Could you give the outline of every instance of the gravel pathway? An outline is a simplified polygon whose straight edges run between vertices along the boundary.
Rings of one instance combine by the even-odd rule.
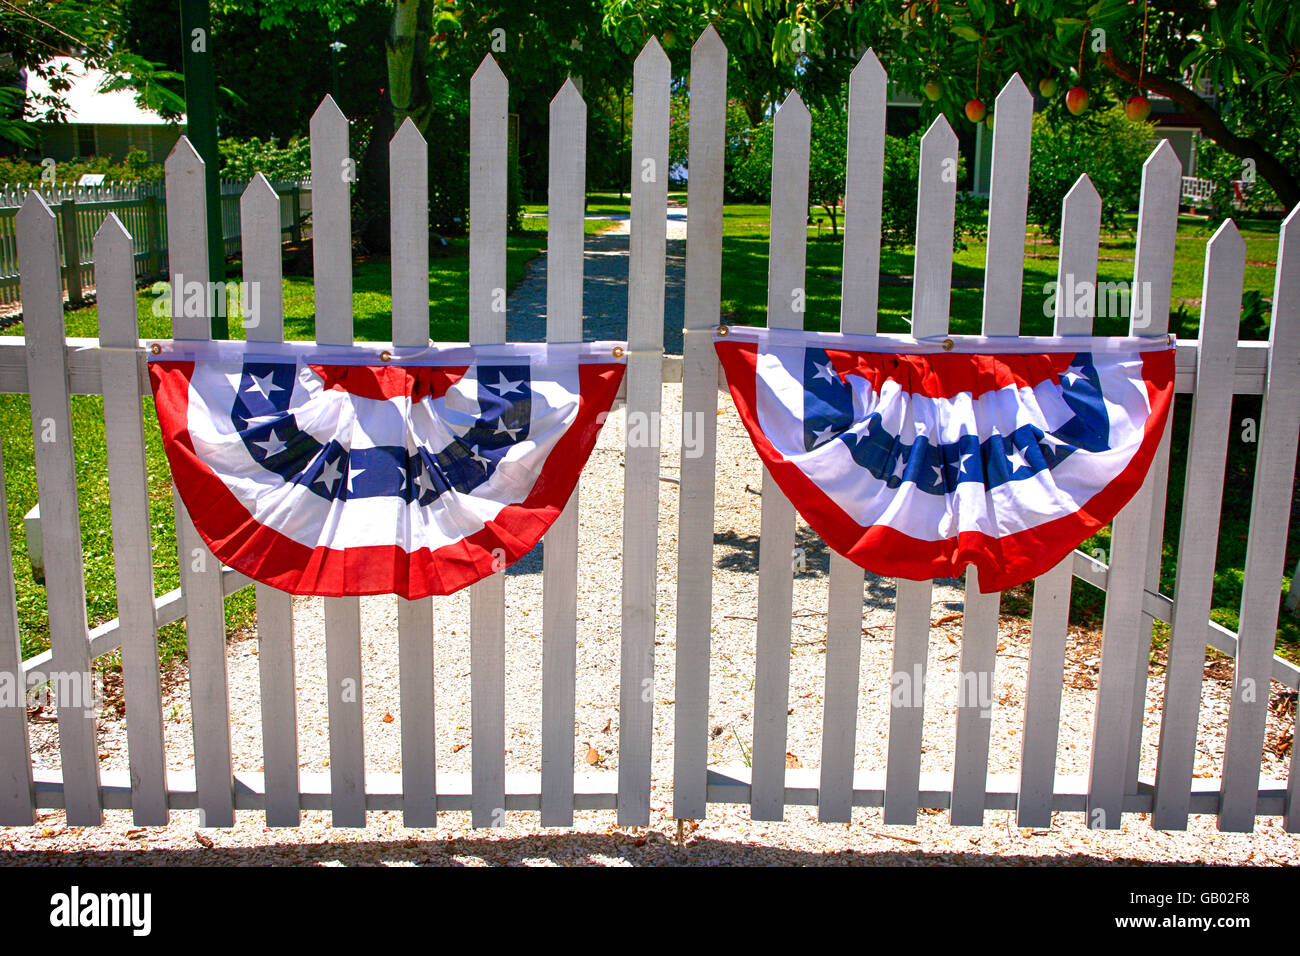
[[[1213,863],[1300,864],[1300,841],[1284,832],[1278,817],[1263,818],[1252,835],[1219,834],[1211,817],[1194,817],[1186,833],[1155,832],[1144,815],[1127,816],[1120,831],[1089,831],[1079,813],[1058,814],[1047,831],[1019,830],[1010,811],[991,811],[983,828],[951,828],[945,812],[923,812],[915,827],[884,826],[879,809],[855,809],[853,825],[818,824],[814,808],[790,808],[785,823],[752,823],[746,806],[713,806],[680,849],[671,810],[678,458],[667,450],[662,461],[652,816],[650,829],[617,829],[612,811],[581,812],[572,831],[542,831],[536,813],[510,812],[500,830],[472,830],[468,812],[443,812],[438,830],[407,831],[399,813],[371,812],[366,829],[333,829],[327,813],[307,812],[299,829],[269,830],[260,813],[240,811],[234,829],[197,831],[197,812],[176,810],[166,828],[134,829],[128,811],[110,811],[102,828],[67,828],[60,811],[43,811],[39,827],[0,829],[0,863],[324,864],[569,865],[894,863],[904,865],[1065,863]],[[728,395],[720,395],[710,760],[714,765],[741,765],[752,738],[752,721],[760,466]],[[575,762],[584,773],[590,746],[601,770],[617,769],[623,412],[615,411],[604,430],[581,483]],[[539,548],[507,571],[506,771],[538,771],[540,762],[541,582]],[[803,767],[817,767],[820,747],[828,555],[818,539],[801,523],[798,534],[809,560],[795,582],[788,750]],[[399,770],[400,732],[395,598],[362,598],[366,764],[371,773]],[[471,763],[468,596],[435,599],[438,771],[469,772]],[[943,772],[952,766],[962,591],[952,580],[936,585],[930,653],[922,770]],[[884,769],[893,582],[869,576],[864,601],[857,767]],[[328,767],[324,637],[320,599],[295,601],[301,769],[323,773]],[[1028,651],[1028,621],[1003,617],[998,656],[989,770],[1016,769]],[[1068,646],[1057,773],[1086,773],[1099,656],[1097,634],[1073,633]],[[239,772],[261,769],[257,640],[245,635],[230,641],[228,659],[234,768]],[[1230,669],[1208,664],[1195,774],[1219,775],[1230,692]],[[192,765],[188,687],[179,668],[167,682],[164,706],[169,767]],[[1273,684],[1264,775],[1285,779],[1284,743],[1295,722],[1279,685]],[[1163,688],[1162,668],[1155,667],[1148,691],[1142,769],[1152,773]],[[125,732],[119,718],[109,717],[99,727],[104,767],[126,768]],[[664,385],[663,448],[676,449],[680,424],[680,385]],[[36,721],[31,733],[39,767],[59,765],[53,724]]]
[[[610,228],[597,234],[586,236],[584,263],[583,341],[625,340],[627,336],[627,298],[629,219],[600,216],[613,224]],[[668,354],[681,354],[684,307],[686,206],[671,206],[667,212],[667,238],[664,347]],[[525,277],[512,291],[507,304],[507,336],[510,341],[545,341],[547,255],[543,252],[528,263]]]

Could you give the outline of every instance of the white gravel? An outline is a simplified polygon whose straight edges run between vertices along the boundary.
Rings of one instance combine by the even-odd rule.
[[[752,823],[746,806],[713,806],[679,849],[671,809],[678,447],[680,385],[665,385],[664,393],[652,819],[649,830],[617,829],[613,811],[579,812],[574,830],[541,830],[534,812],[510,812],[500,830],[473,830],[466,812],[442,812],[438,830],[407,831],[399,813],[374,812],[364,830],[333,829],[326,813],[306,812],[300,829],[267,830],[260,813],[240,811],[234,829],[196,831],[197,812],[177,810],[169,827],[136,830],[127,811],[109,811],[101,828],[65,828],[61,811],[43,811],[38,827],[0,829],[0,863],[60,862],[490,864],[805,863],[1068,863],[1131,862],[1300,863],[1300,842],[1274,817],[1260,818],[1255,834],[1219,834],[1211,817],[1193,816],[1187,832],[1156,832],[1145,815],[1128,815],[1120,831],[1088,831],[1081,813],[1057,813],[1049,831],[1019,830],[1010,811],[990,811],[982,828],[950,827],[945,812],[923,812],[916,827],[883,826],[879,809],[855,809],[853,825],[817,824],[815,808],[790,808],[783,823]],[[710,728],[710,763],[740,765],[751,742],[761,468],[728,395],[720,395]],[[583,773],[588,744],[598,752],[600,770],[617,768],[623,412],[612,414],[583,477],[581,492],[575,761]],[[538,556],[530,555],[509,571],[507,585],[506,771],[538,771],[540,763],[541,579]],[[788,749],[806,769],[819,764],[828,553],[802,522],[798,534],[809,564],[795,582]],[[367,768],[374,773],[401,769],[395,598],[361,599]],[[468,596],[435,599],[438,771],[469,772],[471,758]],[[864,613],[857,756],[860,769],[884,769],[894,582],[869,577]],[[952,766],[962,590],[952,581],[937,584],[931,619],[952,618],[932,629],[922,771],[946,771]],[[299,747],[303,771],[328,769],[324,642],[320,599],[296,601]],[[993,772],[1017,770],[1028,647],[1028,620],[1003,616],[989,762]],[[1086,774],[1099,650],[1097,634],[1071,633],[1062,709],[1058,774]],[[237,772],[261,769],[257,639],[239,634],[228,646],[233,761]],[[1206,667],[1196,776],[1220,775],[1231,671],[1220,664]],[[164,706],[169,767],[192,766],[188,689],[182,668],[167,683]],[[1163,687],[1162,667],[1151,668],[1141,772],[1153,773]],[[105,768],[126,768],[125,731],[119,719],[100,721],[100,746]],[[1293,731],[1294,717],[1274,683],[1267,742],[1271,748]],[[38,767],[59,765],[53,724],[37,722],[31,732]],[[1264,776],[1285,780],[1287,763],[1270,748],[1264,756]]]

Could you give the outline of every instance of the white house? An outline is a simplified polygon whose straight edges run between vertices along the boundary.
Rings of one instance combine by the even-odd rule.
[[[132,148],[141,150],[154,162],[162,162],[185,128],[184,116],[175,123],[139,106],[132,91],[102,92],[100,88],[107,76],[103,71],[86,68],[81,61],[71,57],[55,57],[45,65],[57,68],[67,67],[70,72],[71,88],[61,94],[69,106],[64,122],[38,124],[40,155],[62,161],[93,156],[108,156],[120,162]],[[50,93],[49,81],[32,73],[27,73],[27,101]]]

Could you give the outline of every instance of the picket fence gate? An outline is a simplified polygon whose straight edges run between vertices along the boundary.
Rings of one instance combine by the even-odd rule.
[[[1048,826],[1053,811],[1085,812],[1090,827],[1119,828],[1122,813],[1151,812],[1156,828],[1185,829],[1189,813],[1216,814],[1222,830],[1252,830],[1257,816],[1283,814],[1289,831],[1300,829],[1300,777],[1293,758],[1288,782],[1259,779],[1270,679],[1296,689],[1299,670],[1273,653],[1300,417],[1300,225],[1294,212],[1281,229],[1270,341],[1236,342],[1246,245],[1230,221],[1208,243],[1200,338],[1178,343],[1176,390],[1195,394],[1175,594],[1159,593],[1158,573],[1168,471],[1169,429],[1144,487],[1114,522],[1110,566],[1078,552],[1035,582],[1020,773],[988,775],[990,719],[973,700],[959,704],[952,773],[920,774],[924,701],[890,701],[886,768],[862,771],[854,765],[864,571],[831,555],[821,768],[786,769],[795,511],[766,474],[762,491],[752,768],[707,766],[718,367],[708,330],[719,321],[727,51],[710,27],[692,50],[684,355],[680,360],[684,415],[703,423],[702,455],[681,455],[672,816],[701,819],[709,802],[750,803],[754,819],[781,820],[787,805],[816,805],[821,821],[849,821],[852,807],[882,807],[885,823],[915,823],[919,808],[948,807],[952,823],[980,825],[987,809],[1015,810],[1021,826]],[[26,338],[0,341],[0,390],[31,395],[52,651],[21,661],[10,560],[0,560],[0,673],[86,673],[95,657],[121,647],[130,772],[101,772],[88,708],[63,701],[57,712],[62,770],[33,772],[24,705],[0,706],[0,825],[32,824],[37,808],[64,808],[69,825],[101,824],[103,808],[131,808],[136,825],[166,824],[170,809],[200,808],[205,826],[232,826],[236,809],[262,810],[269,826],[297,826],[302,810],[330,810],[335,826],[363,826],[366,810],[401,810],[409,827],[435,826],[438,810],[471,810],[474,826],[500,825],[504,810],[537,810],[544,826],[570,826],[575,809],[616,809],[620,826],[650,823],[657,544],[659,448],[638,441],[625,448],[618,771],[574,775],[577,494],[545,537],[541,773],[505,775],[503,574],[471,588],[472,773],[436,773],[433,600],[399,601],[401,775],[365,773],[361,698],[329,694],[329,774],[300,774],[297,747],[292,602],[287,594],[256,584],[264,772],[232,773],[222,598],[250,580],[210,559],[183,508],[175,501],[182,588],[154,597],[140,397],[149,392],[137,322],[131,235],[112,214],[97,232],[100,340],[65,340],[54,213],[34,194],[17,217]],[[629,414],[658,412],[667,359],[662,355],[670,64],[653,39],[635,60],[626,404]],[[492,304],[506,284],[507,79],[489,56],[471,79],[470,341],[504,342],[506,315]],[[841,329],[876,331],[887,74],[869,50],[851,76]],[[1018,75],[997,96],[983,317],[984,335],[1019,334],[1032,99]],[[547,339],[581,339],[586,105],[568,81],[550,104]],[[317,340],[335,345],[353,342],[347,120],[328,96],[310,120]],[[87,629],[68,394],[103,394],[120,618]],[[391,140],[393,343],[421,347],[428,339],[427,146],[408,120]],[[771,327],[800,327],[795,291],[804,287],[810,113],[793,94],[775,115],[768,312]],[[1264,394],[1239,634],[1208,621],[1232,395]],[[912,322],[916,337],[947,333],[958,139],[940,117],[921,140]],[[1106,589],[1103,648],[1087,777],[1055,777],[1069,600],[1074,576]],[[1153,291],[1134,334],[1166,334],[1182,170],[1165,142],[1144,165],[1134,279]],[[171,275],[207,279],[203,163],[183,137],[165,164]],[[192,772],[165,770],[156,627],[186,617],[195,762]],[[1235,656],[1235,683],[1221,779],[1192,779],[1206,644]],[[281,288],[279,198],[260,176],[241,197],[244,280]],[[1059,277],[1095,281],[1101,200],[1085,176],[1065,199]],[[1138,761],[1153,620],[1173,621],[1155,780],[1138,779]],[[925,672],[932,582],[898,581],[892,672]],[[993,684],[1000,596],[981,594],[968,576],[960,671]],[[324,598],[329,686],[361,671],[359,599]],[[282,339],[281,300],[269,295],[249,339]],[[1093,303],[1074,313],[1060,297],[1056,333],[1090,333]],[[176,338],[207,339],[208,319],[175,315]],[[0,521],[0,553],[9,554],[8,526]],[[39,441],[43,427],[64,440]]]
[[[57,238],[64,288],[71,303],[80,303],[85,292],[95,285],[95,260],[92,236],[109,212],[117,216],[133,239],[135,272],[138,279],[158,276],[165,270],[168,245],[164,190],[155,184],[112,184],[97,186],[78,186],[66,184],[0,188],[0,306],[20,301],[20,281],[15,229],[16,214],[33,189],[57,209]],[[281,231],[294,241],[301,241],[303,216],[310,214],[310,185],[289,181],[272,184],[281,198]],[[224,180],[220,184],[222,231],[227,256],[240,251],[241,233],[239,199],[248,183]]]

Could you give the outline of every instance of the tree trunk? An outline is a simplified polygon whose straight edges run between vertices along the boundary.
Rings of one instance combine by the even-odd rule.
[[[1273,188],[1285,210],[1289,211],[1300,204],[1300,183],[1281,162],[1254,139],[1239,136],[1229,130],[1217,112],[1196,93],[1179,83],[1164,77],[1147,73],[1142,76],[1141,86],[1171,100],[1199,121],[1203,132],[1233,156],[1254,161],[1256,170]],[[1138,87],[1138,66],[1119,60],[1112,49],[1107,49],[1100,57],[1101,61],[1116,77]]]
[[[406,118],[410,117],[423,136],[426,132],[432,114],[432,110],[425,70],[424,55],[429,46],[432,30],[432,0],[397,0],[390,33],[386,40],[386,47],[389,87],[394,129],[398,128]]]

